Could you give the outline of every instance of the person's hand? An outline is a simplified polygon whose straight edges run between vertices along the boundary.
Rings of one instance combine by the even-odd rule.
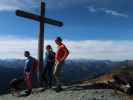
[[[59,61],[57,60],[54,62],[57,64],[59,64]]]
[[[66,60],[63,59],[59,62],[62,63]]]
[[[30,72],[26,72],[26,78],[29,79],[30,77]]]
[[[50,63],[53,61],[49,60],[47,61]]]

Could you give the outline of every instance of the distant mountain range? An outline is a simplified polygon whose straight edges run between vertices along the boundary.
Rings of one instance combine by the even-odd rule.
[[[123,61],[118,61],[101,60],[86,60],[80,59],[82,60],[70,60],[66,61],[66,62],[63,69],[62,76],[61,78],[63,82],[67,82],[83,80],[87,80],[95,78],[108,73],[112,72],[112,70],[116,70],[124,66],[126,66],[133,67],[133,61],[129,60]],[[10,59],[6,60],[0,60],[0,93],[7,91],[8,85],[11,79],[16,78],[17,78],[23,75],[24,60],[15,59],[9,60]]]

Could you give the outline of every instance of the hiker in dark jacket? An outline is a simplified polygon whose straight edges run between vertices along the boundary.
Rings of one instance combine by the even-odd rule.
[[[55,61],[55,52],[53,52],[51,45],[47,45],[46,48],[45,61],[45,66],[42,77],[43,77],[43,78],[45,82],[45,87],[47,88],[51,88],[52,87],[53,73],[53,68]]]

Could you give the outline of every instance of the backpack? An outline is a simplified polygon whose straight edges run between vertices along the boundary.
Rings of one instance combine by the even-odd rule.
[[[38,64],[38,62],[34,57],[32,67],[32,72],[37,72]]]

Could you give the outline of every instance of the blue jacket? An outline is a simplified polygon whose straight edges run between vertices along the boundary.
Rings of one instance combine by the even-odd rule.
[[[24,73],[25,72],[31,72],[32,70],[32,69],[34,58],[30,57],[28,57],[25,61]]]

